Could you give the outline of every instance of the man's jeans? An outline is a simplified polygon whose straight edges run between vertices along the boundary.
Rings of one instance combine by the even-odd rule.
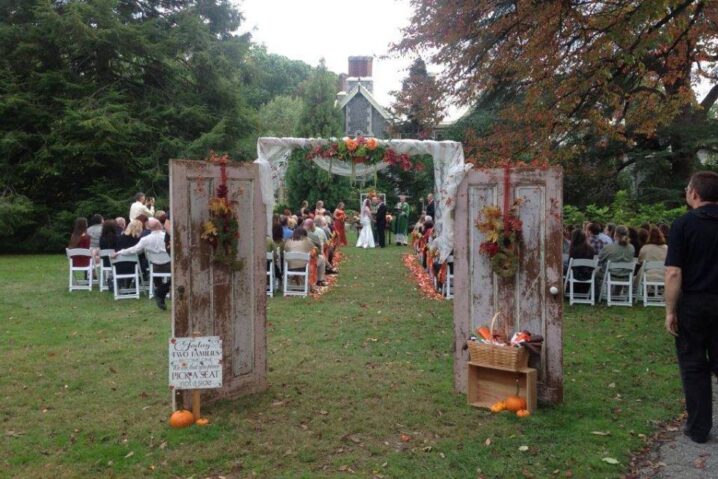
[[[681,296],[677,307],[678,323],[678,336],[675,341],[680,372],[686,401],[687,418],[686,431],[693,439],[706,440],[712,426],[712,406],[711,373],[718,374],[718,294],[689,293]]]

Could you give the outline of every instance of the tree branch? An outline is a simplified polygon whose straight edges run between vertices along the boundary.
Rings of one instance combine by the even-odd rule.
[[[718,99],[718,83],[711,88],[711,89],[706,96],[701,102],[701,106],[706,112],[715,104]]]

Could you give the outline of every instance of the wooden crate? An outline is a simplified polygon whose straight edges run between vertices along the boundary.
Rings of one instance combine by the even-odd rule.
[[[516,380],[519,384],[519,396],[526,398],[528,410],[532,413],[537,409],[537,371],[533,368],[523,368],[517,371],[510,369],[480,363],[468,362],[468,383],[467,398],[470,406],[489,409],[492,404],[504,399],[508,396],[516,394]]]

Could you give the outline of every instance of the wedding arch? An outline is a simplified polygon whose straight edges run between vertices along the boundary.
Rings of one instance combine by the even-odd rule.
[[[260,180],[262,199],[266,208],[267,226],[271,228],[271,218],[275,203],[275,196],[283,181],[291,152],[295,149],[303,149],[307,151],[308,160],[332,174],[355,177],[369,177],[393,164],[408,168],[412,167],[412,155],[432,155],[435,184],[435,208],[434,229],[437,235],[433,245],[439,252],[442,262],[450,255],[454,246],[454,211],[458,186],[472,165],[466,164],[461,143],[453,141],[409,140],[402,139],[382,140],[371,138],[360,138],[332,139],[260,137],[257,144],[257,163],[260,169]]]

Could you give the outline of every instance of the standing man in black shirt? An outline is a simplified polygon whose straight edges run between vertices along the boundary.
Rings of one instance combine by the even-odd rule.
[[[686,403],[687,419],[684,433],[695,442],[704,444],[708,439],[712,424],[712,406],[711,373],[718,374],[718,173],[701,170],[692,176],[685,191],[686,201],[692,209],[673,223],[670,230],[665,279],[666,313],[665,326],[669,333],[675,336],[677,355]]]

